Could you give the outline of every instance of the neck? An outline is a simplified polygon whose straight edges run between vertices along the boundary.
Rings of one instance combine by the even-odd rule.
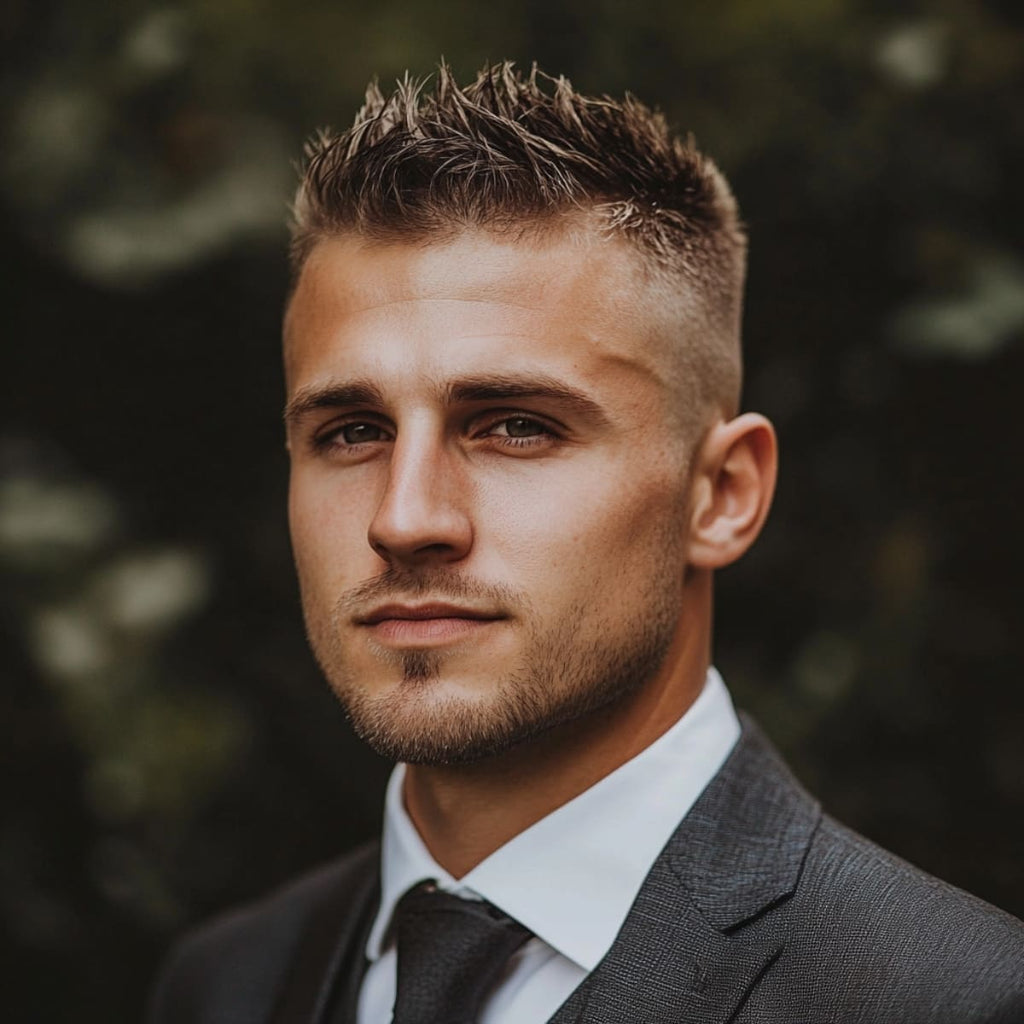
[[[680,629],[657,674],[636,692],[577,720],[552,729],[500,755],[474,764],[450,766],[408,765],[403,796],[408,813],[435,861],[457,879],[515,836],[595,784],[646,748],[678,721],[701,692],[709,665],[711,624],[710,574],[700,574],[688,584],[681,620],[686,628]]]

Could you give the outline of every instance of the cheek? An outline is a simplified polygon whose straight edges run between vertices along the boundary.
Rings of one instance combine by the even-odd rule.
[[[498,552],[503,567],[520,574],[523,584],[572,592],[578,599],[588,600],[588,588],[607,588],[619,581],[650,576],[652,558],[678,558],[685,524],[685,487],[677,472],[661,475],[615,472],[615,467],[605,467],[604,471],[587,474],[559,474],[551,481],[531,481],[534,485],[497,493],[481,492],[477,525],[478,553]]]
[[[367,520],[356,493],[331,486],[306,474],[293,473],[289,488],[289,521],[293,550],[300,577],[305,585],[308,581],[338,574],[347,566],[356,567],[358,555],[365,549],[365,555],[372,555],[367,538]]]

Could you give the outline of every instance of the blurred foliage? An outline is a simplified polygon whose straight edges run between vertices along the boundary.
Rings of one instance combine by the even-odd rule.
[[[442,54],[464,75],[505,56],[567,74],[586,91],[631,92],[658,104],[724,166],[738,193],[753,237],[747,321],[747,403],[778,423],[785,459],[777,506],[764,539],[720,584],[717,659],[741,704],[758,714],[832,812],[915,862],[1023,915],[1024,722],[1019,471],[1024,314],[1024,9],[1008,0],[728,0],[715,4],[546,0],[485,8],[459,0],[343,5],[322,0],[192,0],[165,6],[142,1],[10,0],[0,27],[0,211],[5,319],[0,448],[0,624],[5,773],[0,885],[12,1019],[136,1021],[160,950],[178,927],[349,846],[377,829],[384,766],[352,738],[305,651],[286,537],[277,327],[285,285],[283,224],[301,141],[317,125],[347,123],[369,78],[428,72]]]

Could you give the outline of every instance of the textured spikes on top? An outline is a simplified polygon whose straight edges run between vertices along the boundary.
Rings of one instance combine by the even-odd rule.
[[[388,94],[373,80],[352,126],[343,133],[319,132],[306,145],[301,185],[295,198],[291,256],[295,282],[313,246],[326,236],[348,233],[375,241],[425,243],[473,228],[518,237],[526,230],[572,224],[606,238],[623,240],[635,250],[646,273],[661,287],[661,303],[682,302],[687,312],[676,319],[695,339],[689,377],[726,409],[735,405],[739,379],[739,327],[746,241],[729,187],[712,162],[698,151],[691,136],[683,140],[672,134],[663,116],[627,93],[623,100],[579,94],[567,78],[547,76],[534,64],[525,76],[510,61],[486,66],[463,88],[443,60],[429,90],[427,81],[405,74]]]
[[[525,76],[510,61],[484,67],[466,87],[460,87],[449,64],[441,62],[430,91],[426,80],[404,75],[388,95],[372,80],[351,129],[341,134],[318,133],[307,146],[302,182],[294,206],[292,257],[296,274],[318,237],[350,230],[381,239],[421,239],[475,226],[497,230],[582,211],[593,213],[604,231],[628,238],[648,261],[664,269],[675,268],[720,293],[733,290],[742,277],[745,241],[729,186],[711,162],[698,152],[691,137],[684,142],[672,134],[663,116],[628,94],[623,100],[579,94],[566,77],[550,77],[533,65]]]

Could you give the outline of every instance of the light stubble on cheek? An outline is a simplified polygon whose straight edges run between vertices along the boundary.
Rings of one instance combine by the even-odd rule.
[[[390,570],[344,594],[335,604],[306,601],[307,626],[314,652],[358,734],[383,757],[412,763],[433,764],[467,763],[494,756],[552,728],[584,716],[635,692],[656,675],[673,641],[680,619],[684,567],[678,525],[672,517],[659,516],[660,528],[642,530],[631,548],[620,535],[612,570],[593,576],[585,572],[576,582],[577,597],[552,608],[536,609],[526,594],[506,587],[490,586],[444,569],[409,572]],[[502,658],[485,645],[475,651],[471,643],[429,651],[397,650],[366,642],[351,619],[374,602],[426,595],[443,600],[467,599],[507,610],[510,617],[493,628],[511,631],[513,655]],[[590,558],[608,556],[597,545]]]

